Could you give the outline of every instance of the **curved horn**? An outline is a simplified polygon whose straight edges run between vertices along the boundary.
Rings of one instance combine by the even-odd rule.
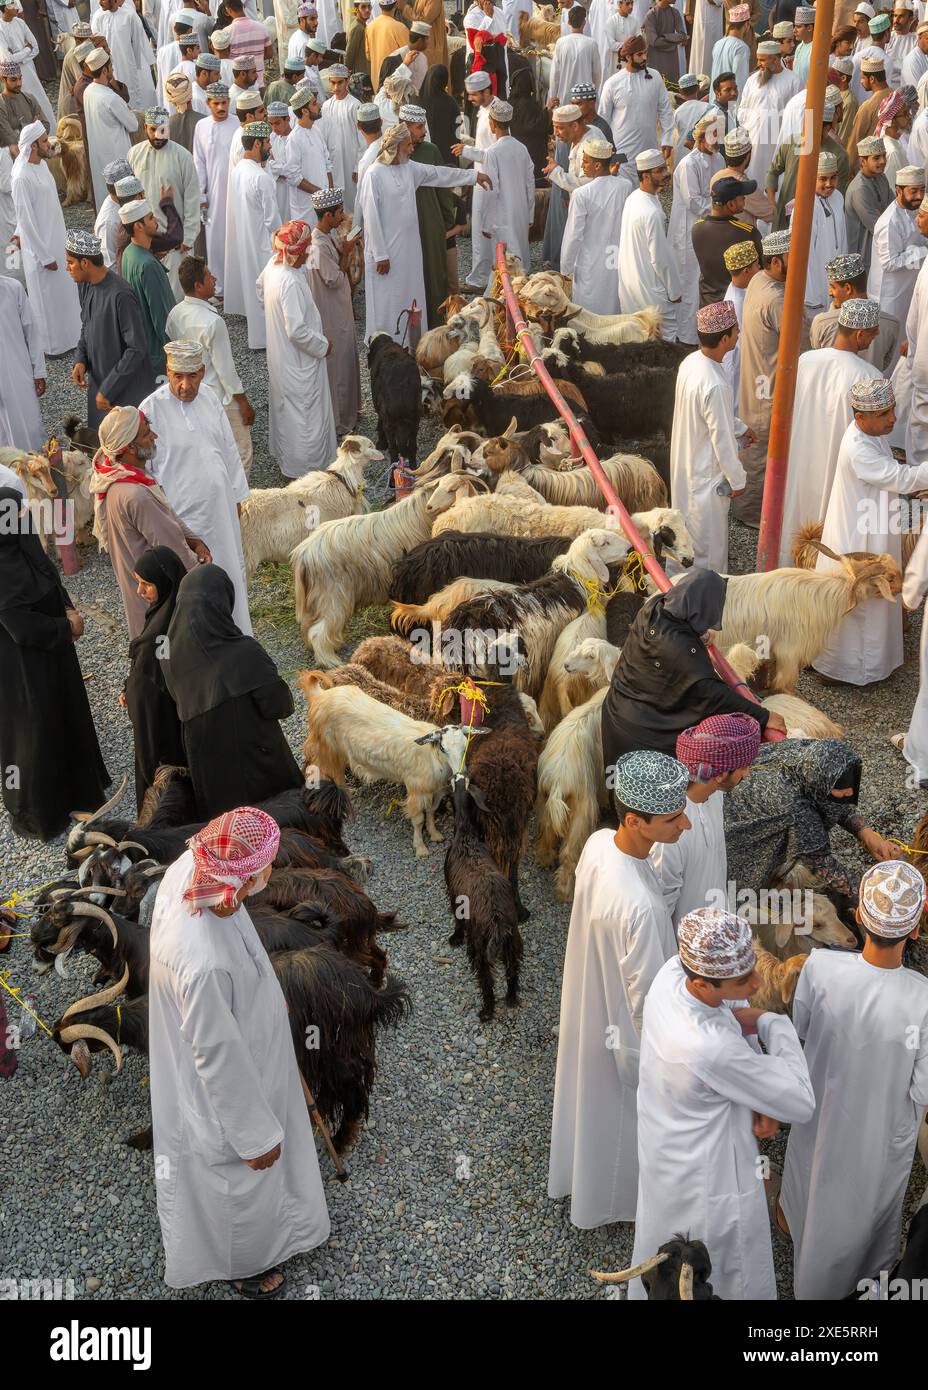
[[[112,887],[104,885],[87,885],[71,890],[65,890],[70,892],[72,897],[80,897],[83,905],[83,895],[107,894],[114,896],[127,896],[127,890],[121,887]]]
[[[79,916],[84,917],[93,917],[105,922],[109,927],[112,935],[114,947],[118,946],[118,932],[112,916],[103,908],[98,905],[81,900],[79,907]]]
[[[92,831],[85,835],[84,840],[85,845],[93,847],[103,845],[108,847],[117,848],[115,838],[98,831]]]
[[[127,965],[120,980],[106,989],[79,999],[67,1008],[61,1018],[61,1023],[77,1014],[111,1003],[125,992],[129,976]]]
[[[128,786],[128,774],[124,774],[122,781],[113,796],[100,807],[88,815],[83,813],[71,812],[72,816],[77,822],[70,832],[66,846],[66,851],[70,853],[80,838],[81,831],[91,824],[104,816],[122,801]]]
[[[94,1039],[102,1042],[113,1053],[116,1063],[114,1075],[121,1070],[122,1062],[122,1055],[121,1048],[111,1036],[103,1030],[90,1025],[76,1025],[63,1029],[58,1035],[58,1040],[63,1043],[73,1043],[83,1039]]]
[[[668,1252],[661,1252],[636,1265],[615,1273],[592,1271],[588,1271],[592,1277],[603,1283],[615,1283],[626,1282],[651,1270],[669,1258]]]
[[[809,544],[814,548],[827,557],[837,562],[841,562],[845,557],[836,553],[829,547],[819,540],[815,539],[810,539]]]
[[[142,877],[146,879],[163,873],[166,871],[166,866],[156,865],[145,868],[142,872]]]
[[[150,853],[149,848],[135,841],[129,840],[124,840],[119,842],[116,846],[117,850],[124,851],[129,848],[135,848],[141,850],[147,857]]]
[[[49,954],[57,955],[70,951],[74,946],[82,930],[82,923],[71,921],[60,929],[54,943],[45,948]]]
[[[681,1301],[693,1301],[693,1268],[691,1264],[684,1262],[681,1269],[679,1280],[679,1296]]]

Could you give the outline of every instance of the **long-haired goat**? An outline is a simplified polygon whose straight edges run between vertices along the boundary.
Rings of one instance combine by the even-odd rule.
[[[560,633],[551,658],[538,704],[539,713],[547,735],[573,709],[584,703],[610,679],[621,650],[606,639],[605,621],[599,613],[588,611],[574,620]]]
[[[522,584],[537,579],[549,570],[554,559],[565,552],[570,544],[570,537],[512,538],[490,533],[471,533],[446,531],[415,547],[395,564],[390,594],[391,599],[403,603],[421,603],[460,576]]]
[[[523,382],[508,381],[496,389],[472,374],[462,373],[449,382],[444,390],[440,413],[446,427],[456,424],[489,435],[500,435],[514,417],[519,428],[526,429],[558,418],[558,411],[544,387],[534,379]],[[558,386],[567,400],[586,414],[586,404],[580,391],[571,382],[559,381]]]
[[[421,409],[421,391],[419,371],[415,358],[385,332],[376,332],[371,338],[368,349],[368,363],[371,394],[378,421],[377,446],[386,450],[392,463],[402,459],[411,467],[415,467],[418,433]]]
[[[844,730],[821,711],[801,698],[791,694],[782,693],[766,696],[762,701],[763,706],[781,715],[787,727],[787,737],[819,739],[824,738],[844,739]],[[740,678],[750,684],[758,669],[764,665],[759,655],[744,643],[738,643],[725,654],[727,659]]]
[[[559,326],[569,326],[593,343],[606,343],[639,342],[660,337],[661,315],[656,305],[630,314],[599,315],[585,309],[570,301],[565,290],[547,277],[533,275],[520,288],[520,300],[541,311]]]
[[[251,579],[262,562],[285,563],[307,533],[324,522],[368,511],[363,495],[364,473],[369,464],[383,461],[385,456],[364,436],[348,435],[341,441],[334,461],[327,469],[311,471],[282,488],[254,488],[241,507],[240,519],[242,542],[247,577]]]
[[[523,478],[549,502],[561,505],[584,505],[605,511],[608,503],[594,475],[585,463],[569,469],[527,463],[521,448],[512,444],[513,431],[512,424],[500,435],[487,441],[480,453],[491,472],[498,473],[507,468],[518,468]],[[668,497],[664,483],[654,466],[648,459],[635,455],[618,453],[600,460],[602,468],[628,511],[641,511],[666,504]]]
[[[740,642],[753,645],[761,634],[769,641],[771,670],[770,683],[772,690],[792,692],[802,670],[812,663],[836,633],[845,614],[867,600],[878,597],[892,603],[901,590],[902,578],[898,564],[889,554],[879,554],[856,558],[850,556],[836,557],[841,569],[827,573],[793,568],[780,568],[764,573],[730,576],[728,582],[719,643],[724,650]]]
[[[680,364],[694,349],[690,346],[678,343],[672,344],[656,338],[641,342],[614,343],[591,340],[578,331],[574,326],[558,328],[550,344],[541,351],[542,360],[552,374],[561,374],[572,365],[587,367],[591,362],[601,366],[608,375],[628,373],[639,367],[664,370],[675,376]]]

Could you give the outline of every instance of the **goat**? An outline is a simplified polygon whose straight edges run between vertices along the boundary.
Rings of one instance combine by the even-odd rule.
[[[572,446],[567,426],[561,419],[547,422],[522,431],[515,429],[516,422],[514,418],[502,434],[485,439],[480,438],[476,459],[472,457],[471,467],[475,466],[478,460],[486,466],[490,473],[499,473],[508,469],[523,470],[532,464],[556,468],[576,466],[570,458]]]
[[[401,690],[377,679],[365,666],[355,662],[350,662],[328,669],[327,676],[332,686],[349,686],[363,691],[372,698],[417,720],[429,720],[433,714],[430,698]],[[435,682],[441,681],[442,677],[436,673]]]
[[[500,435],[513,417],[520,428],[526,429],[558,418],[558,410],[542,385],[533,379],[524,383],[508,381],[499,388],[493,388],[486,382],[468,373],[462,373],[449,382],[444,389],[440,413],[446,427],[456,424],[489,435]],[[557,385],[566,399],[586,413],[586,404],[579,390],[571,382],[557,381]]]
[[[22,483],[40,541],[46,552],[57,543],[54,503],[63,501],[72,507],[74,540],[89,541],[93,517],[94,501],[89,491],[90,461],[80,450],[63,451],[61,470],[67,497],[59,499],[50,461],[46,455],[7,447],[0,449],[0,462],[13,470]]]
[[[827,738],[844,739],[844,730],[817,708],[795,695],[782,693],[766,696],[761,702],[765,707],[781,715],[785,722],[788,738]],[[744,643],[738,643],[726,653],[726,657],[741,679],[751,683],[756,672],[763,664],[758,654]]]
[[[619,648],[605,639],[605,621],[599,613],[588,611],[569,623],[559,635],[553,651],[538,704],[539,713],[547,735],[573,709],[584,703],[602,686],[609,683],[620,653]]]
[[[709,1278],[712,1268],[708,1250],[703,1242],[679,1233],[660,1246],[657,1254],[632,1267],[616,1272],[589,1271],[601,1283],[612,1284],[623,1283],[640,1276],[650,1301],[723,1301],[714,1292]]]
[[[181,824],[194,819],[196,812],[192,781],[186,768],[162,763],[157,769],[151,785],[145,791],[136,822],[138,826],[152,828]]]
[[[638,439],[659,435],[669,442],[673,421],[676,374],[662,367],[638,367],[615,375],[595,376],[577,364],[570,364],[564,374],[582,393],[587,403],[588,412],[602,436],[610,440]]]
[[[467,740],[466,731],[454,726],[440,728],[425,721],[414,720],[352,687],[330,687],[329,678],[319,671],[302,671],[297,679],[307,703],[308,735],[303,747],[305,761],[339,783],[347,767],[364,782],[402,783],[406,789],[404,812],[412,824],[414,851],[418,858],[428,855],[422,832],[424,826],[433,842],[443,841],[434,820],[434,799],[447,783],[452,762],[461,765]]]
[[[762,633],[769,642],[771,669],[770,685],[774,691],[792,693],[802,670],[813,662],[838,629],[845,614],[867,600],[878,597],[892,603],[901,590],[902,578],[898,564],[888,553],[862,557],[842,556],[823,550],[841,566],[837,571],[823,572],[789,568],[729,577],[719,643],[724,650],[740,642],[752,645]]]
[[[421,404],[419,372],[415,359],[386,333],[378,332],[373,335],[368,348],[368,364],[372,399],[378,420],[377,448],[386,449],[390,460],[395,463],[401,459],[410,467],[415,467]]]
[[[540,6],[537,14],[520,10],[518,17],[519,32],[518,36],[519,44],[523,50],[530,48],[539,49],[551,49],[561,36],[561,22],[554,17],[556,13],[555,7],[551,5]],[[549,17],[545,18],[546,11]]]
[[[463,324],[453,328],[447,323],[430,329],[423,333],[416,347],[415,356],[418,368],[430,378],[440,381],[444,378],[442,369],[445,362],[460,346],[467,330]]]
[[[485,299],[479,298],[472,301],[448,320],[447,328],[460,334],[461,346],[447,358],[443,367],[443,378],[446,384],[462,373],[472,371],[473,359],[479,356],[493,365],[495,376],[506,362],[496,336],[494,306]],[[473,343],[466,340],[470,335],[471,326],[477,329],[477,342]]]
[[[511,665],[515,643],[525,659],[516,675],[516,687],[535,698],[540,692],[558,632],[573,618],[585,609],[595,588],[609,583],[611,566],[626,559],[629,544],[618,533],[601,528],[585,532],[574,540],[565,554],[554,559],[548,574],[520,588],[490,590],[462,602],[447,615],[447,627],[455,634],[464,634],[463,668],[468,675],[481,679],[499,679],[504,666]],[[394,615],[405,622],[426,622],[435,611],[431,602],[418,608],[395,604]],[[481,639],[487,631],[495,635],[488,644]],[[476,639],[468,642],[466,634],[473,634]]]
[[[774,897],[778,900],[766,906],[744,908],[744,915],[751,924],[753,934],[758,944],[778,960],[784,962],[798,955],[806,955],[817,946],[837,946],[852,950],[858,943],[854,933],[843,924],[831,900],[822,893],[812,892],[812,923],[794,921],[792,914],[793,888],[784,880],[767,889],[768,899]]]
[[[662,369],[675,376],[680,364],[695,349],[680,343],[668,343],[657,337],[643,342],[597,342],[586,337],[573,326],[560,328],[554,334],[551,342],[541,353],[542,360],[553,375],[566,372],[570,366],[588,368],[591,363],[602,367],[607,375],[627,374],[639,368]]]
[[[562,320],[591,343],[606,343],[639,342],[660,337],[661,313],[655,305],[631,314],[599,315],[584,309],[570,301],[565,290],[548,279],[531,275],[520,289],[520,299],[556,320]]]
[[[444,875],[455,927],[448,944],[455,946],[466,943],[469,962],[478,982],[483,1003],[478,1016],[483,1023],[493,1018],[495,1010],[493,968],[498,959],[503,962],[507,982],[506,1004],[511,1007],[518,1004],[519,973],[523,950],[516,895],[508,878],[500,869],[489,849],[481,838],[470,803],[480,804],[483,800],[482,793],[468,785],[464,775],[457,774],[452,781],[454,832],[445,858]]]
[[[413,472],[417,486],[427,482],[436,480],[461,467],[470,467],[473,452],[483,441],[482,437],[475,432],[462,430],[458,425],[445,432],[425,460],[423,460]]]
[[[295,549],[290,558],[294,576],[296,616],[305,644],[312,647],[316,661],[324,667],[338,664],[337,648],[344,643],[348,622],[358,607],[387,601],[395,562],[406,551],[428,538],[436,508],[430,509],[436,489],[419,489],[387,510],[333,520],[322,525]],[[455,496],[448,492],[446,505],[450,506]]]
[[[549,570],[554,559],[566,551],[570,543],[570,537],[514,538],[504,537],[491,533],[470,533],[446,531],[413,548],[395,564],[390,591],[391,599],[403,603],[421,603],[460,576],[524,584],[540,577]]]
[[[326,469],[311,471],[282,488],[253,489],[241,507],[240,523],[247,578],[251,579],[262,562],[285,563],[306,534],[324,522],[369,510],[363,498],[364,472],[369,463],[383,461],[385,455],[365,436],[348,435],[340,442],[334,462]]]
[[[751,996],[749,1002],[751,1007],[777,1013],[787,1013],[800,975],[808,955],[802,952],[784,959],[772,954],[755,938],[755,969],[761,978],[761,985]]]
[[[604,684],[588,701],[569,712],[549,735],[538,764],[538,798],[536,808],[538,830],[535,851],[539,865],[552,866],[557,859],[558,867],[555,877],[555,896],[566,903],[572,899],[576,866],[585,843],[596,827],[600,811],[608,802],[603,766],[601,731],[602,706],[609,686]]]
[[[79,116],[62,116],[58,121],[55,135],[52,140],[53,155],[59,159],[64,189],[63,205],[66,207],[89,200],[91,183],[83,130]]]

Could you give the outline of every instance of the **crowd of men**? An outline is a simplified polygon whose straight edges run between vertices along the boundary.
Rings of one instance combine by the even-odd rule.
[[[74,353],[71,376],[100,445],[94,461],[95,537],[111,559],[133,642],[151,617],[150,549],[171,551],[185,573],[209,563],[226,571],[233,641],[252,633],[238,511],[248,495],[254,412],[237,367],[227,317],[243,318],[249,353],[265,353],[271,453],[286,479],[327,466],[360,419],[361,399],[354,296],[358,285],[367,342],[380,331],[407,345],[417,314],[431,328],[449,291],[489,292],[497,241],[531,267],[530,230],[544,209],[541,264],[572,278],[571,300],[600,315],[658,309],[662,339],[692,348],[677,372],[670,464],[672,504],[684,514],[702,578],[727,572],[730,514],[754,529],[760,520],[800,155],[813,133],[820,143],[780,564],[790,565],[796,530],[817,521],[828,551],[901,555],[899,499],[928,488],[928,11],[924,0],[836,6],[821,131],[809,132],[805,108],[817,10],[778,0],[762,19],[757,2],[604,0],[562,6],[551,63],[530,65],[516,43],[531,0],[475,0],[452,35],[438,0],[276,1],[266,23],[251,0],[93,0],[90,8],[48,0],[60,63],[57,118],[78,123],[87,163],[94,230],[68,226],[61,201],[68,162],[55,156],[47,33],[33,33],[14,0],[0,2],[0,306],[6,331],[0,374],[0,444],[40,451],[53,424],[42,416],[48,358]],[[862,823],[844,822],[879,861],[854,893],[863,951],[850,957],[819,952],[804,967],[790,1020],[746,1005],[758,982],[749,927],[707,901],[728,883],[721,806],[757,760],[762,730],[783,720],[719,713],[678,734],[674,757],[645,743],[615,762],[618,831],[597,831],[580,859],[565,969],[549,1184],[580,1226],[636,1220],[636,1260],[685,1227],[705,1238],[723,1298],[775,1298],[770,1226],[794,1240],[797,1296],[841,1298],[895,1259],[919,1108],[928,1104],[928,985],[904,964],[905,942],[916,939],[926,884]],[[856,607],[814,664],[822,679],[860,687],[885,679],[903,662],[901,609],[876,599]],[[237,912],[273,857],[267,827],[259,857],[239,846],[240,873],[222,876],[222,839],[204,831],[202,906]],[[290,1240],[251,1231],[252,1255],[233,1263],[256,1298],[281,1288],[275,1263],[325,1238],[324,1199],[313,1189],[315,1220]],[[923,639],[921,690],[908,732],[892,740],[928,786],[928,652]],[[756,1145],[783,1122],[793,1124],[782,1185],[756,1180]],[[883,1095],[863,1143],[855,1111],[825,1104],[825,1086]],[[278,1162],[282,1130],[271,1117],[240,1153],[254,1173]],[[913,609],[928,589],[928,543],[918,542],[902,592]],[[180,1285],[215,1276],[219,1257],[174,1270]],[[461,282],[456,241],[469,225],[472,259]],[[900,1017],[922,1030],[914,1049],[898,1039]],[[841,1154],[848,1177],[835,1196],[830,1157]],[[839,1207],[852,1201],[859,1234],[848,1238]],[[869,1040],[886,1066],[860,1071]],[[717,624],[696,617],[686,618],[695,641]],[[184,860],[171,910],[189,898]],[[849,791],[833,776],[822,795],[840,800]],[[217,996],[204,1011],[211,1028],[226,1006]],[[844,1073],[840,1038],[856,1038]],[[23,488],[1,465],[0,485]]]

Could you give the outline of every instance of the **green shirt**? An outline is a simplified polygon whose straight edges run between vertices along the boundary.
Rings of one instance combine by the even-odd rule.
[[[158,374],[164,373],[166,368],[164,345],[169,340],[165,326],[168,315],[174,307],[175,299],[164,267],[152,253],[131,242],[123,251],[121,269],[123,278],[135,292],[141,310],[149,354],[154,372]]]

